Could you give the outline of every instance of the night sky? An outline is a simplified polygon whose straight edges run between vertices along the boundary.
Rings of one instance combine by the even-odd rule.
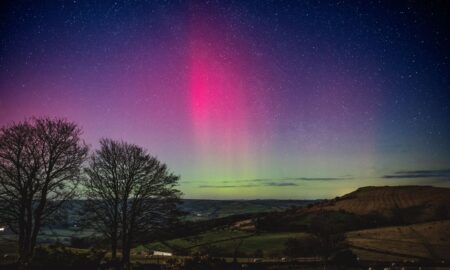
[[[412,184],[450,186],[450,18],[450,4],[445,1],[262,1],[223,1],[10,1],[2,2],[0,25],[0,126],[34,116],[66,117],[83,127],[85,141],[95,149],[101,137],[120,139],[141,145],[167,164],[172,171],[181,176],[180,187],[186,198],[278,198],[282,199],[335,197],[366,185],[399,185]]]

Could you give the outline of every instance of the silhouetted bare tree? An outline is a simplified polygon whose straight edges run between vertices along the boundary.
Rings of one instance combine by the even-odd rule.
[[[87,176],[84,186],[86,188],[85,195],[87,200],[81,216],[83,225],[92,228],[101,233],[111,241],[112,261],[116,261],[119,236],[119,210],[121,197],[119,187],[121,177],[119,171],[124,161],[118,144],[108,140],[101,140],[101,149],[96,151],[91,157],[89,163],[89,168],[85,169]]]
[[[81,166],[87,156],[88,148],[80,138],[81,130],[73,123],[62,119],[36,118],[31,120],[13,124],[1,128],[0,133],[0,221],[7,224],[10,229],[18,235],[19,257],[19,268],[27,268],[33,255],[38,234],[42,226],[55,218],[57,209],[68,199],[72,198],[75,193],[80,174]]]
[[[130,251],[134,243],[149,233],[168,225],[168,222],[176,216],[176,205],[179,201],[179,191],[175,187],[179,178],[169,172],[165,164],[161,164],[156,158],[151,156],[141,147],[123,142],[106,139],[101,139],[101,149],[96,151],[90,159],[89,166],[86,170],[87,176],[85,185],[87,202],[86,215],[91,221],[91,226],[102,232],[111,240],[111,247],[112,253],[115,259],[118,245],[121,244],[122,258],[122,264],[125,268],[129,268],[130,260]]]

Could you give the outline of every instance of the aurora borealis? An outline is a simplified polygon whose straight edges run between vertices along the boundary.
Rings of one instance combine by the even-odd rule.
[[[365,185],[395,185],[412,184],[450,186],[450,121],[449,4],[444,1],[425,3],[390,1],[84,1],[21,2],[11,1],[3,6],[1,13],[0,95],[0,125],[34,116],[66,117],[83,127],[85,140],[94,149],[101,137],[125,140],[145,147],[181,176],[180,188],[186,198],[277,198],[281,199],[334,197]]]

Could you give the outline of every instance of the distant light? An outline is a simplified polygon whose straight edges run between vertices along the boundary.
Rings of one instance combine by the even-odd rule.
[[[5,231],[5,227],[0,227],[0,232],[1,232]]]

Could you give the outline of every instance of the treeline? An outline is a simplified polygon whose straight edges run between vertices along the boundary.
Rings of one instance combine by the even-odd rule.
[[[99,141],[101,148],[91,151],[82,138],[82,131],[78,125],[65,119],[34,118],[24,121],[7,125],[0,129],[0,222],[17,235],[18,255],[17,265],[19,269],[31,268],[39,233],[44,226],[49,226],[61,220],[62,206],[69,200],[82,197],[86,200],[79,223],[100,233],[108,240],[111,253],[111,261],[121,268],[130,269],[130,250],[136,244],[151,238],[155,232],[161,231],[168,225],[176,223],[179,213],[177,209],[180,193],[176,188],[179,177],[169,172],[167,166],[152,156],[142,147],[122,141],[118,141],[104,138]],[[121,253],[120,259],[117,252]]]

